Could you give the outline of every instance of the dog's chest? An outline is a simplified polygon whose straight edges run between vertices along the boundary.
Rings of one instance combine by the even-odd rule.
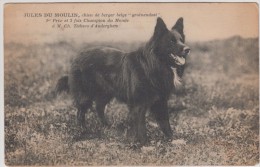
[[[178,76],[177,69],[178,68],[172,68],[173,74],[173,83],[175,88],[177,89],[182,86],[182,79]]]

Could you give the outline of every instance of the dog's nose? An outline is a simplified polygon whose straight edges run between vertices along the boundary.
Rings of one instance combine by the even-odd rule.
[[[186,46],[186,48],[185,46],[183,50],[186,55],[188,55],[190,52],[190,48]]]

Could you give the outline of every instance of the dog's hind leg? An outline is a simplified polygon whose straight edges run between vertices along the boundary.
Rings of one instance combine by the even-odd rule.
[[[86,74],[83,75],[81,69],[80,71],[76,65],[71,71],[68,78],[71,93],[74,100],[74,103],[77,109],[77,123],[80,127],[84,128],[85,126],[85,113],[86,113],[88,109],[92,107],[93,100],[92,99],[93,96],[89,90],[91,90],[92,83],[90,82],[86,82],[84,76],[88,75]]]
[[[108,123],[106,119],[105,118],[104,112],[106,105],[111,99],[111,97],[109,96],[102,96],[97,98],[96,99],[96,110],[99,118],[101,122],[104,126],[108,126]]]
[[[161,129],[166,136],[168,138],[172,138],[172,132],[169,121],[169,116],[167,108],[167,101],[165,100],[158,100],[151,106],[150,110],[154,116]]]
[[[129,106],[130,111],[129,112],[128,119],[130,127],[130,128],[127,134],[130,138],[134,137],[134,140],[141,143],[141,145],[145,144],[147,140],[146,127],[145,119],[145,115],[147,108],[146,106],[139,105]]]
[[[77,109],[77,123],[80,127],[85,128],[85,115],[87,111],[91,106],[92,108],[92,100],[88,100],[83,103],[82,101],[81,103],[76,105]]]

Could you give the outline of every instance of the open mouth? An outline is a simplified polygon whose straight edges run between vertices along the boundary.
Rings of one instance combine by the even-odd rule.
[[[177,55],[175,55],[171,53],[171,57],[172,57],[176,64],[176,65],[180,65],[181,66],[185,64],[185,58]]]

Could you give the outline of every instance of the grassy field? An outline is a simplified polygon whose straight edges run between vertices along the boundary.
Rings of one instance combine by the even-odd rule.
[[[111,126],[107,127],[102,127],[95,112],[88,112],[87,117],[87,126],[85,134],[81,134],[76,124],[76,110],[73,106],[70,96],[65,94],[55,97],[53,92],[57,79],[68,72],[70,61],[82,47],[90,47],[94,45],[108,45],[104,43],[86,44],[76,44],[72,41],[63,41],[55,43],[30,44],[10,43],[5,44],[4,66],[5,106],[5,165],[254,165],[259,163],[259,104],[258,39],[243,39],[239,37],[234,37],[226,40],[195,43],[190,43],[192,53],[189,58],[186,73],[184,77],[186,94],[180,95],[172,95],[169,101],[170,122],[174,133],[174,139],[167,142],[151,116],[147,113],[147,123],[149,143],[141,148],[137,148],[127,142],[125,122],[128,110],[125,105],[113,100],[107,107],[105,114]],[[124,43],[120,42],[108,44],[124,50],[130,51],[135,49],[143,43]]]

